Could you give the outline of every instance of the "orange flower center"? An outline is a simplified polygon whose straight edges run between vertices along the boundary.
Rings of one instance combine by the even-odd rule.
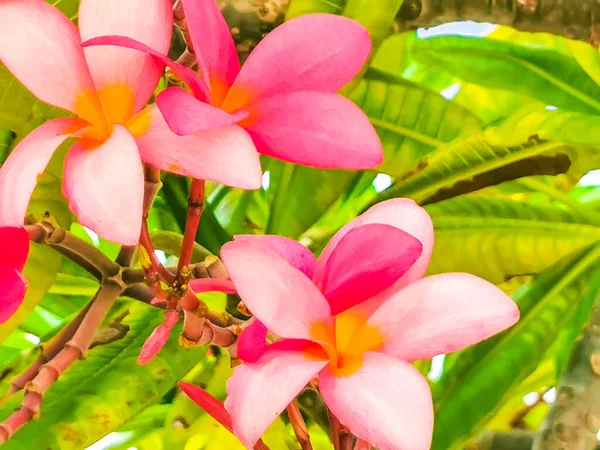
[[[364,353],[368,351],[376,351],[381,349],[384,341],[383,336],[377,328],[366,323],[366,317],[351,311],[346,311],[336,316],[333,323],[316,322],[311,329],[310,337],[321,343],[322,347],[318,349],[312,348],[306,351],[310,357],[317,359],[330,359],[328,367],[334,375],[341,377],[351,375],[358,371],[362,365]]]

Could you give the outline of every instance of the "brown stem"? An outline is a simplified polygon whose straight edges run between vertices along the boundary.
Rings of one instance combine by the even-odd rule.
[[[287,410],[288,416],[298,442],[303,450],[312,450],[312,446],[310,440],[310,436],[308,431],[303,417],[297,405],[293,401],[288,405]]]
[[[335,450],[352,450],[353,435],[352,435],[347,427],[340,423],[338,419],[330,412],[330,416],[332,439],[333,444]]]
[[[354,450],[371,450],[372,448],[372,446],[368,442],[361,439],[357,439],[356,443],[354,447]]]
[[[196,59],[188,26],[186,21],[185,14],[181,0],[177,0],[173,7],[173,11],[174,23],[180,31],[186,44],[186,48],[183,54],[179,58],[177,62],[191,69],[196,64]]]
[[[23,389],[38,373],[40,367],[52,359],[63,349],[65,345],[73,336],[91,307],[92,302],[89,302],[70,323],[66,325],[60,333],[51,340],[42,346],[42,350],[41,354],[34,363],[12,381],[11,386],[7,394],[9,396]]]
[[[233,325],[229,328],[221,327],[214,324],[202,314],[195,311],[184,311],[184,324],[180,342],[182,345],[191,347],[195,346],[211,344],[226,348],[231,346],[236,343],[238,336],[236,330],[240,327]]]
[[[129,267],[137,250],[137,245],[132,246],[122,246],[116,258],[115,262],[122,267]]]
[[[178,273],[185,267],[190,264],[196,235],[203,210],[205,190],[205,180],[193,179],[191,185],[190,192],[188,200],[187,217],[182,246],[178,266]]]
[[[147,222],[144,220],[140,237],[140,244],[145,250],[151,266],[151,269],[164,281],[169,284],[172,284],[175,280],[175,276],[164,267],[157,257],[149,235]],[[155,278],[152,274],[145,273],[147,278]]]
[[[0,424],[0,445],[7,440],[22,426],[39,414],[40,406],[45,393],[65,370],[76,360],[82,358],[92,342],[95,331],[102,321],[114,301],[123,290],[123,285],[111,279],[106,279],[97,293],[89,309],[83,318],[80,325],[70,341],[68,341],[55,357],[41,367],[37,375],[25,387],[25,392],[22,404],[4,423]]]

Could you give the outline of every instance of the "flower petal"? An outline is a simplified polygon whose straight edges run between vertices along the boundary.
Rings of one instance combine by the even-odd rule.
[[[433,409],[431,395],[428,383],[416,369],[407,363],[379,353],[366,352],[364,356],[363,365],[358,372],[348,376],[336,377],[327,370],[323,370],[319,377],[319,388],[325,402],[333,414],[359,438],[367,441],[380,450],[429,450],[433,427]]]
[[[338,314],[370,298],[386,289],[395,283],[401,276],[405,274],[420,256],[422,251],[422,245],[418,240],[409,234],[393,226],[381,224],[368,224],[355,228],[343,236],[324,266],[318,267],[325,272],[319,277],[322,278],[321,290],[329,302],[333,316]]]
[[[245,363],[235,368],[233,374],[227,383],[227,398],[224,406],[231,416],[234,433],[247,448],[252,448],[271,424],[315,376],[327,365],[328,361],[311,359],[301,352],[274,350],[270,349],[257,363]]]
[[[326,14],[310,14],[286,22],[267,35],[252,52],[243,66],[223,105],[224,109],[229,110],[243,108],[249,99],[296,91],[315,91],[336,92],[358,73],[368,58],[371,48],[371,41],[367,31],[362,25],[348,18]]]
[[[240,65],[235,45],[228,26],[215,0],[182,0],[186,21],[190,34],[194,50],[198,60],[198,66],[214,94],[223,88],[218,85],[231,86],[240,69]],[[226,90],[222,94],[215,99],[219,104]]]
[[[431,276],[421,279],[397,292],[384,302],[371,316],[368,323],[377,327],[384,336],[384,345],[381,351],[399,358],[409,361],[428,359],[438,354],[453,352],[481,341],[513,325],[519,319],[519,311],[513,300],[497,287],[490,283],[473,275],[464,273],[452,273]]]
[[[176,325],[179,320],[179,314],[175,311],[166,311],[163,323],[157,326],[147,339],[143,345],[138,358],[138,364],[146,364],[152,360],[162,349],[169,339],[172,328]]]
[[[230,279],[202,278],[197,278],[199,279],[194,279],[189,282],[188,285],[196,294],[206,292],[213,292],[236,293],[233,283]]]
[[[0,14],[2,26],[0,28],[0,61],[39,99],[50,104],[85,116],[77,107],[78,96],[87,93],[94,104],[93,110],[85,118],[89,120],[95,119],[101,110],[95,92],[95,88],[85,60],[78,31],[74,24],[63,14],[44,0],[14,0],[0,2]]]
[[[163,66],[149,55],[134,50],[110,46],[85,49],[85,54],[94,82],[109,116],[127,112],[131,115],[144,107],[154,91],[162,74]],[[171,0],[82,0],[79,9],[78,22],[81,39],[85,40],[104,35],[119,35],[129,37],[147,45],[161,53],[166,53],[169,49],[173,24],[172,5]],[[111,116],[112,121],[118,120]]]
[[[264,354],[267,347],[266,341],[268,330],[262,323],[254,318],[250,319],[251,323],[243,330],[237,341],[237,354],[238,358],[245,362],[257,362]]]
[[[18,309],[22,302],[26,292],[27,286],[27,282],[23,276],[15,268],[5,264],[0,264],[0,324],[8,320]]]
[[[412,200],[403,198],[398,198],[385,201],[375,205],[339,230],[326,246],[318,260],[314,278],[317,284],[322,283],[322,277],[325,272],[324,268],[336,247],[346,234],[355,228],[372,223],[377,223],[390,225],[406,232],[420,241],[422,245],[422,252],[420,257],[406,273],[389,290],[395,291],[412,282],[423,277],[429,264],[433,247],[434,234],[432,221],[427,212]]]
[[[223,403],[201,388],[186,382],[178,382],[179,385],[185,394],[189,396],[193,401],[222,425],[230,431],[232,432],[231,418],[225,409]]]
[[[206,100],[210,99],[210,92],[203,79],[192,70],[172,60],[166,55],[157,51],[143,43],[127,37],[114,36],[104,36],[90,39],[82,43],[82,47],[104,46],[108,45],[132,49],[149,54],[164,65],[170,67],[173,72],[187,85],[196,97],[202,100]]]
[[[2,263],[11,267],[21,272],[25,265],[28,255],[30,247],[29,239],[27,231],[22,227],[0,227],[0,253],[2,256]]]
[[[136,141],[143,161],[159,169],[185,176],[213,181],[231,186],[247,189],[257,189],[261,187],[262,174],[259,157],[249,136],[243,129],[235,125],[228,126],[195,135],[178,136],[171,132],[156,105],[151,105],[136,116],[129,128],[136,137]]]
[[[295,92],[259,100],[250,107],[251,116],[241,123],[251,135],[259,152],[287,161],[322,168],[362,169],[375,167],[382,162],[383,152],[379,137],[363,111],[350,100],[335,93],[309,92]]]
[[[83,140],[78,141],[67,154],[64,171],[63,191],[69,202],[71,210],[77,215],[81,224],[91,229],[104,238],[125,245],[136,245],[139,239],[142,221],[144,182],[143,168],[135,141],[127,129],[119,125],[115,125],[112,134],[105,142],[94,148],[88,147],[89,141]]]
[[[255,317],[266,325],[268,329],[280,337],[287,338],[310,339],[311,326],[316,322],[326,320],[330,317],[330,310],[326,300],[309,278],[288,263],[275,251],[266,245],[250,240],[234,241],[224,245],[221,250],[222,259],[235,286],[242,300]]]
[[[30,199],[38,181],[38,177],[42,174],[55,151],[69,136],[73,132],[83,126],[78,119],[54,119],[43,124],[26,136],[13,150],[0,170],[0,225],[19,226],[23,225]]]
[[[273,250],[286,261],[295,268],[304,273],[307,277],[312,278],[314,267],[316,263],[316,259],[312,252],[306,247],[297,241],[286,237],[274,235],[235,235],[234,240],[240,242],[256,242],[265,245]]]
[[[231,125],[248,116],[248,112],[237,112],[233,115],[199,100],[190,93],[180,88],[168,88],[157,95],[157,103],[159,108],[171,130],[178,135],[183,136],[197,133],[226,125]]]

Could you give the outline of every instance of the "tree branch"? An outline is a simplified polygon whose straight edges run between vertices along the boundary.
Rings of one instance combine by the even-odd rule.
[[[598,444],[597,434],[600,427],[600,307],[596,307],[593,312],[591,320],[585,329],[582,336],[573,349],[569,363],[559,382],[556,402],[551,407],[534,441],[532,450],[554,450],[563,449],[586,450],[594,450]]]
[[[397,16],[397,31],[407,31],[422,27],[430,27],[444,23],[460,20],[471,20],[479,22],[488,22],[510,26],[522,31],[533,32],[545,32],[570,38],[587,41],[597,46],[599,41],[600,23],[600,4],[595,0],[409,0],[405,0]]]
[[[298,442],[303,450],[312,450],[313,448],[310,441],[310,436],[308,431],[303,417],[297,405],[293,401],[288,405],[287,410],[288,416]]]

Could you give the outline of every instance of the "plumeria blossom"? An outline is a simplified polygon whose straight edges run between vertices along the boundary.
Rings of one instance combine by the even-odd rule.
[[[318,260],[299,243],[279,237],[263,236],[242,236],[222,248],[222,258],[236,289],[248,309],[280,340],[267,347],[255,362],[246,362],[236,368],[228,383],[225,407],[230,415],[233,430],[244,445],[251,448],[275,419],[312,379],[317,378],[321,395],[333,414],[359,438],[382,450],[426,450],[430,448],[433,423],[432,400],[427,380],[409,363],[465,348],[504,330],[518,320],[519,312],[513,301],[496,286],[471,274],[455,273],[424,277],[433,249],[433,228],[428,214],[411,200],[394,199],[376,205],[341,229],[327,245]]]
[[[21,273],[25,265],[29,250],[29,238],[26,230],[21,227],[0,227],[0,253],[2,256],[2,261],[0,261],[0,324],[9,319],[17,310],[22,302],[26,292],[27,286],[27,282]]]
[[[44,0],[1,0],[0,5],[0,61],[41,101],[74,113],[78,117],[50,120],[33,131],[15,148],[0,171],[0,224],[22,226],[28,204],[39,175],[45,168],[56,149],[70,137],[78,139],[66,155],[63,190],[80,222],[107,239],[129,246],[138,242],[142,221],[144,180],[142,162],[167,171],[244,188],[259,188],[261,176],[260,164],[250,137],[235,126],[226,126],[199,136],[180,137],[170,131],[156,105],[145,107],[159,81],[164,65],[151,56],[134,50],[115,47],[81,48],[81,42],[101,35],[118,34],[134,39],[164,53],[168,51],[173,25],[171,0],[81,0],[78,17],[79,29],[63,14]],[[198,89],[199,76],[181,67],[180,72],[192,88]]]
[[[226,125],[246,131],[260,153],[296,163],[325,168],[365,169],[380,165],[383,156],[382,147],[375,131],[365,114],[353,102],[335,93],[358,73],[367,59],[371,49],[371,41],[365,28],[351,19],[327,14],[313,14],[297,18],[285,23],[266,36],[250,55],[241,69],[233,39],[215,0],[182,0],[187,24],[205,88],[191,93],[179,88],[168,88],[157,95],[157,103],[171,129],[179,135],[197,135],[203,131]],[[179,68],[164,55],[134,40],[116,36],[108,36],[91,40],[83,45],[111,44],[133,48],[150,53],[169,65],[178,73]]]

